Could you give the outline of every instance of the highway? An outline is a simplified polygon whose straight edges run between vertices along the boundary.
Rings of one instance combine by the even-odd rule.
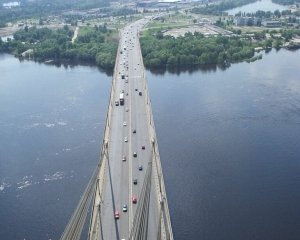
[[[100,159],[87,187],[60,240],[79,240],[91,201],[92,203],[91,215],[88,240],[121,240],[128,239],[133,240],[160,239],[173,240],[173,236],[160,160],[151,106],[139,41],[139,33],[142,29],[153,17],[148,17],[130,24],[120,31],[120,39],[112,84]]]
[[[134,195],[139,200],[146,172],[152,153],[151,149],[146,108],[146,100],[144,96],[144,71],[141,56],[138,36],[139,32],[147,22],[149,20],[143,19],[124,28],[120,33],[119,53],[116,64],[114,79],[114,101],[119,102],[119,95],[124,92],[124,105],[120,105],[113,104],[111,118],[111,128],[110,137],[108,143],[108,161],[104,184],[101,211],[102,224],[100,234],[101,239],[128,239],[137,207],[131,200]],[[148,231],[148,239],[155,239],[157,234],[159,213],[157,207],[150,207],[148,227],[152,231]],[[150,198],[150,206],[157,206],[157,196]],[[156,196],[154,184],[149,191],[154,192],[149,196]],[[116,220],[114,214],[117,210],[120,214],[120,218]],[[123,212],[122,207],[127,204],[128,212]],[[137,179],[137,184],[133,184],[133,179]],[[122,161],[123,156],[126,156],[126,161]],[[137,157],[132,156],[135,151]],[[141,165],[143,170],[138,170]],[[141,149],[143,145],[146,149]]]

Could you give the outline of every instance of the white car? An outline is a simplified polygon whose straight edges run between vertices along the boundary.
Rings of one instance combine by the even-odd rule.
[[[128,205],[124,204],[122,210],[124,211],[122,212],[127,212],[127,206]]]
[[[124,142],[128,142],[128,140],[126,136],[124,139]]]
[[[127,126],[127,123],[125,122],[123,122],[123,126]]]

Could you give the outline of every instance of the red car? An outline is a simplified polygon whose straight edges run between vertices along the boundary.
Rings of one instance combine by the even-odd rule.
[[[133,203],[137,203],[137,198],[138,197],[134,196],[133,195],[132,200]]]
[[[119,211],[115,211],[114,215],[115,219],[119,219],[120,215]]]

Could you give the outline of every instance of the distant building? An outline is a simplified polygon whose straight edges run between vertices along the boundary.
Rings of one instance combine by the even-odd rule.
[[[261,20],[260,18],[252,17],[235,17],[234,20],[235,25],[238,26],[260,26],[261,24]]]
[[[199,18],[198,21],[199,24],[212,24],[212,21],[210,19],[206,18]]]
[[[267,21],[262,21],[261,25],[265,27],[271,27],[269,28],[276,27],[280,27],[281,25],[281,23],[279,21],[275,20],[265,20]]]

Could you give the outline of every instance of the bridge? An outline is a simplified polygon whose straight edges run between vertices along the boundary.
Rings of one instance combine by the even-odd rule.
[[[173,236],[165,188],[153,118],[152,111],[139,41],[139,34],[142,29],[152,18],[148,17],[137,21],[128,25],[120,31],[120,39],[112,83],[110,98],[106,119],[106,124],[101,151],[100,160],[80,201],[62,235],[60,240],[75,240],[80,238],[89,211],[90,218],[88,236],[88,240],[118,240],[128,239],[132,240],[143,239],[160,239],[173,240]]]

